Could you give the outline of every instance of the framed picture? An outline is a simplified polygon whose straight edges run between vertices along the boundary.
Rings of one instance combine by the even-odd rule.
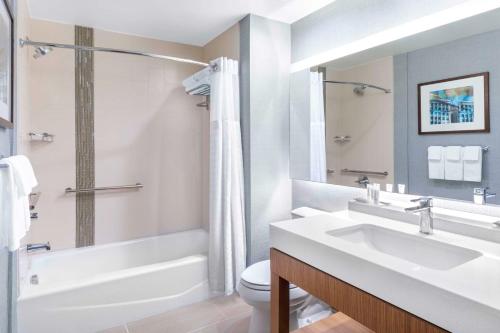
[[[13,128],[13,82],[12,78],[13,72],[13,20],[9,5],[6,0],[0,0],[0,126],[9,128]]]
[[[489,109],[489,73],[487,72],[418,84],[418,93],[419,105],[418,109],[419,127],[419,134],[438,134],[455,133],[490,132]]]

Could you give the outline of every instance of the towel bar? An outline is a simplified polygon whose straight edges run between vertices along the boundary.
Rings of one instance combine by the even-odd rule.
[[[102,187],[88,188],[80,189],[76,189],[69,187],[65,189],[65,193],[89,193],[99,191],[115,190],[128,189],[137,189],[142,188],[145,186],[144,185],[140,183],[135,183],[137,184],[129,185],[114,186]]]

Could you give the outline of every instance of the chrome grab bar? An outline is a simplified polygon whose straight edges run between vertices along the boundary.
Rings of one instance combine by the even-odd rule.
[[[382,172],[372,171],[354,170],[348,169],[347,168],[340,170],[343,172],[348,173],[365,174],[385,176],[388,176],[389,173],[386,171]]]
[[[137,189],[142,188],[145,186],[144,185],[140,183],[135,183],[137,184],[129,185],[114,186],[102,187],[88,188],[80,189],[76,189],[69,187],[65,189],[65,193],[90,193],[98,191],[118,190],[125,189]]]

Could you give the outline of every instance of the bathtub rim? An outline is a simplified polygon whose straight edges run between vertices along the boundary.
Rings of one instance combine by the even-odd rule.
[[[70,282],[52,285],[38,290],[30,284],[29,280],[33,273],[32,266],[28,269],[25,282],[20,285],[20,291],[17,300],[21,302],[41,297],[73,290],[77,290],[112,281],[116,281],[170,268],[178,267],[187,264],[204,261],[208,261],[207,248],[204,252],[194,254],[171,260],[116,270],[80,279],[69,280]],[[138,243],[147,240],[154,239],[182,234],[191,233],[198,230],[205,233],[208,237],[208,232],[203,229],[193,229],[191,230],[178,232],[162,235],[141,238],[119,242],[92,246],[81,248],[75,248],[56,251],[52,253],[35,254],[29,259],[37,261],[47,257],[66,257],[78,252],[91,252],[100,249],[109,248]]]

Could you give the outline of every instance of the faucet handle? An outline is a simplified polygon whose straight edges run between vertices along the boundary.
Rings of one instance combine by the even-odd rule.
[[[419,202],[420,206],[423,207],[430,207],[432,206],[432,202],[433,198],[428,196],[424,196],[414,199],[409,200],[412,202]]]

